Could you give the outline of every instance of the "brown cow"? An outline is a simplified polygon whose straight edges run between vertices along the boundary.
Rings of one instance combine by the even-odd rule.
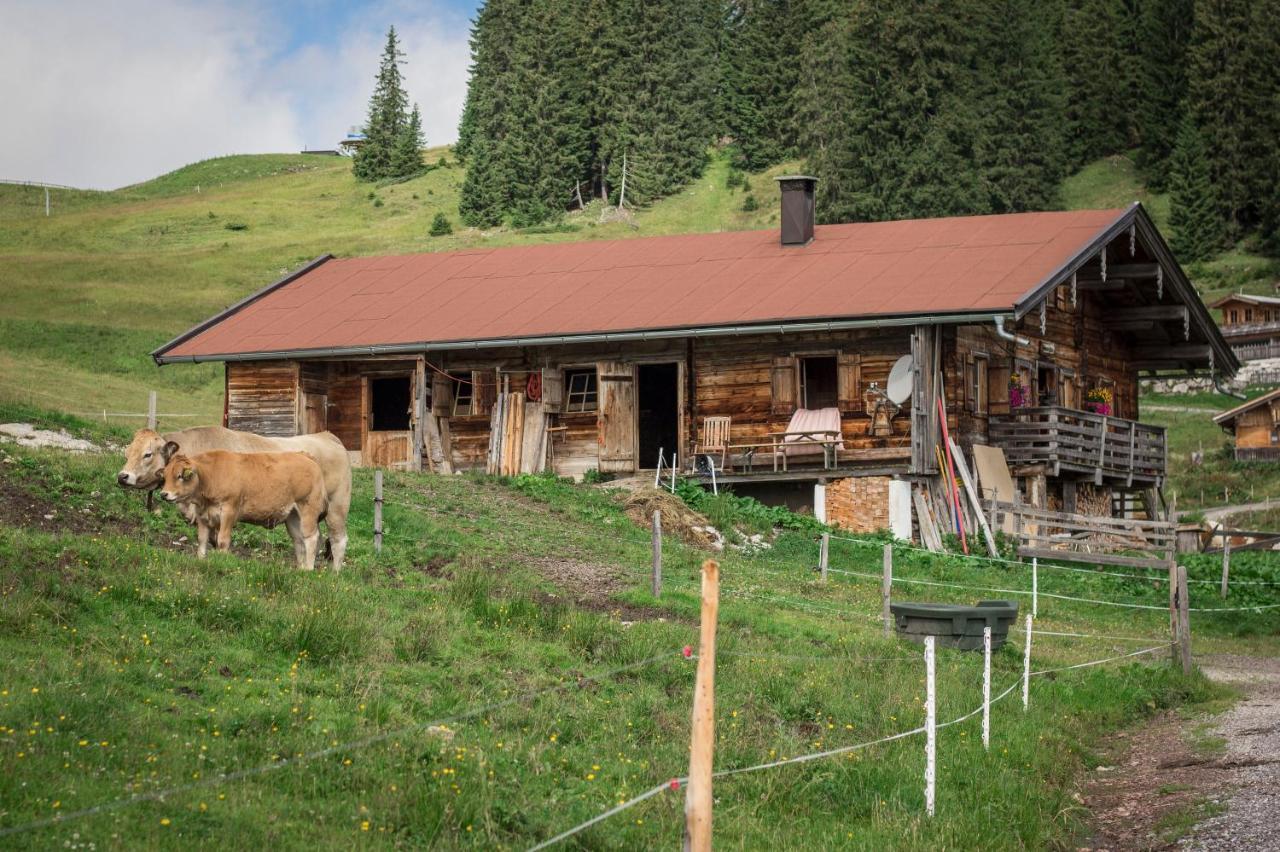
[[[117,484],[125,488],[153,490],[162,486],[167,461],[166,448],[171,442],[188,455],[213,450],[225,450],[244,453],[283,452],[304,452],[319,464],[324,476],[327,504],[323,519],[327,529],[334,569],[341,570],[347,543],[346,522],[351,498],[351,469],[347,452],[337,437],[328,432],[289,437],[269,437],[217,426],[205,426],[162,434],[150,429],[138,430],[126,451],[125,465],[118,473]]]
[[[198,557],[206,557],[211,528],[217,527],[216,547],[229,551],[233,526],[241,520],[268,528],[284,521],[293,541],[298,568],[313,570],[319,538],[318,521],[325,511],[326,501],[323,475],[319,465],[305,453],[240,453],[218,450],[185,455],[172,443],[166,446],[170,460],[165,467],[161,496],[167,501],[176,504],[186,517],[193,518],[198,528]]]

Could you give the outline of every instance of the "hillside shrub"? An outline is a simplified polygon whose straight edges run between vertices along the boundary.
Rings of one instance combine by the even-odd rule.
[[[447,216],[442,212],[437,212],[433,219],[428,234],[433,237],[449,235],[453,233],[452,226]]]
[[[745,198],[741,208],[743,212],[751,212],[755,211],[760,207],[756,198],[753,194],[748,194]]]
[[[675,493],[691,508],[707,517],[722,532],[730,529],[739,528],[763,532],[778,529],[818,534],[830,528],[812,516],[797,514],[783,507],[766,506],[754,498],[725,492],[715,495],[691,480],[678,480]]]

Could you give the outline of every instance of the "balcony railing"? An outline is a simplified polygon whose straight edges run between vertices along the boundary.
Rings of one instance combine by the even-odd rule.
[[[1274,447],[1235,447],[1235,459],[1241,462],[1271,462],[1280,461],[1280,446]]]
[[[1057,406],[1018,409],[1013,415],[991,418],[989,430],[991,444],[1002,448],[1010,466],[1043,465],[1051,475],[1077,474],[1092,477],[1095,484],[1160,485],[1166,473],[1166,438],[1164,429],[1130,420]]]

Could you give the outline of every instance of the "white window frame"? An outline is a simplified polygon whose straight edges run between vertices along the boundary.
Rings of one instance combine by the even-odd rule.
[[[563,371],[564,375],[564,413],[591,413],[599,410],[599,382],[597,369],[593,367],[565,367]],[[579,388],[579,379],[583,385]]]

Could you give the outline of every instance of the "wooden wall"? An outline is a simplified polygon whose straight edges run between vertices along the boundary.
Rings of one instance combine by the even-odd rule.
[[[1238,415],[1235,425],[1236,448],[1269,448],[1274,446],[1271,442],[1271,434],[1276,425],[1272,413],[1270,406],[1263,405]]]
[[[774,405],[780,383],[792,380],[776,376],[796,369],[793,359],[804,354],[835,355],[838,360],[838,380],[846,385],[839,390],[843,437],[846,450],[898,447],[910,447],[910,400],[891,421],[893,436],[877,437],[870,435],[871,417],[866,413],[863,395],[873,381],[885,389],[890,371],[897,358],[910,353],[910,328],[904,327],[888,329],[872,329],[804,336],[782,335],[707,338],[695,342],[693,363],[696,421],[709,416],[731,416],[731,439],[735,444],[766,440],[770,434],[785,431],[794,410],[794,399],[790,404]]]
[[[1068,285],[1048,301],[1044,334],[1040,332],[1039,313],[1034,311],[1017,324],[1016,333],[1030,340],[1030,345],[1017,345],[998,336],[992,323],[949,328],[944,337],[944,357],[949,419],[958,439],[967,443],[986,440],[988,417],[1009,414],[1008,382],[1011,370],[1028,368],[1034,383],[1039,362],[1055,364],[1073,386],[1069,391],[1075,399],[1064,401],[1059,387],[1059,404],[1071,403],[1071,407],[1082,408],[1086,390],[1109,382],[1114,394],[1114,415],[1138,420],[1138,372],[1129,366],[1129,351],[1122,336],[1106,330],[1102,324],[1103,308],[1089,291],[1078,292],[1078,304],[1072,308]],[[985,354],[988,359],[988,414],[979,413],[968,387],[973,361]],[[1040,388],[1032,386],[1031,392],[1037,400]],[[1053,352],[1047,351],[1046,342],[1052,346]]]
[[[226,366],[226,400],[227,424],[229,428],[271,436],[291,436],[297,433],[298,403],[298,366],[296,362],[273,361],[269,362],[229,362]]]

